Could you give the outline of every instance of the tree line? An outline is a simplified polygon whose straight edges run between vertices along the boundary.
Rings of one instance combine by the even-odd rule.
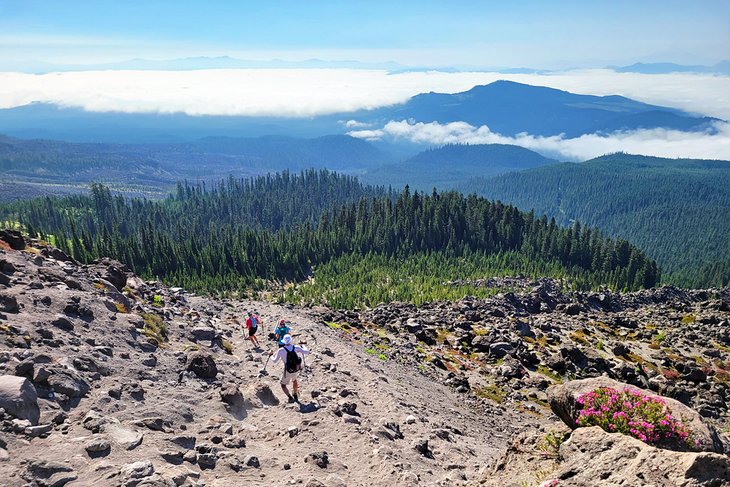
[[[626,240],[606,238],[597,231],[578,223],[563,228],[553,219],[519,211],[516,207],[472,195],[466,196],[456,192],[411,192],[408,187],[399,192],[361,185],[356,178],[325,171],[308,170],[298,174],[283,173],[248,179],[228,179],[213,187],[180,183],[174,193],[164,200],[125,199],[101,185],[94,185],[90,194],[23,201],[0,207],[0,220],[21,222],[32,233],[55,236],[56,245],[84,263],[103,256],[116,257],[147,278],[158,277],[174,284],[211,293],[259,289],[273,282],[300,282],[323,270],[322,278],[329,269],[349,270],[334,265],[338,259],[359,258],[358,266],[376,268],[384,262],[399,263],[421,256],[421,274],[440,281],[447,277],[443,272],[433,274],[432,267],[448,268],[453,280],[468,269],[471,276],[481,261],[485,273],[524,269],[561,277],[570,276],[575,284],[584,288],[606,285],[616,289],[635,289],[654,286],[661,278],[656,263]],[[343,281],[342,285],[360,288],[359,283]]]

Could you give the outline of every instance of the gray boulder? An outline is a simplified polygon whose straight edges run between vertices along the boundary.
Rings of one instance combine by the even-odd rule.
[[[489,352],[489,349],[491,344],[491,340],[489,336],[483,335],[477,335],[472,339],[471,344],[472,348],[477,352],[485,353]]]
[[[557,472],[542,485],[552,485],[551,480],[559,480],[556,484],[565,487],[592,486],[599,487],[620,486],[693,487],[705,487],[726,485],[730,484],[730,457],[716,453],[704,452],[677,452],[653,447],[631,437],[618,433],[608,433],[597,427],[581,428],[574,431],[569,439],[561,445],[559,451],[562,461]]]
[[[7,229],[2,229],[4,230],[0,230],[0,240],[4,241],[10,245],[11,249],[16,250],[21,250],[25,249],[25,243],[24,239],[22,235],[19,231]]]
[[[41,460],[31,460],[28,464],[27,469],[23,472],[22,477],[33,485],[37,485],[41,487],[61,487],[77,479],[78,477],[71,467],[61,463]]]
[[[211,379],[216,377],[218,370],[215,362],[212,356],[208,353],[201,351],[197,351],[188,355],[187,360],[187,370],[194,372],[198,377]]]
[[[79,398],[84,396],[89,392],[90,388],[89,384],[77,374],[67,369],[58,369],[53,371],[53,373],[47,380],[50,387],[52,387],[55,392],[65,395],[70,398]]]
[[[19,313],[19,305],[15,297],[7,295],[0,294],[0,312],[15,313]]]
[[[196,341],[208,341],[213,340],[216,334],[216,330],[214,328],[206,326],[199,326],[191,329],[191,334]]]
[[[29,420],[33,425],[37,425],[40,417],[40,411],[37,400],[38,400],[36,389],[33,385],[27,378],[8,375],[2,375],[0,378],[0,408],[2,408],[8,413],[16,418]]]
[[[604,377],[598,377],[571,381],[566,383],[552,386],[548,390],[548,401],[553,412],[571,428],[577,427],[575,423],[582,405],[576,401],[580,395],[594,390],[601,387],[608,387],[620,390],[628,389],[638,391],[649,397],[658,398],[663,400],[676,418],[681,418],[683,422],[692,432],[697,442],[697,446],[691,450],[724,453],[725,445],[717,430],[712,426],[705,423],[697,412],[674,399],[661,396],[649,391]],[[689,445],[681,445],[682,449],[690,449]],[[680,449],[680,445],[676,445],[676,449]]]
[[[141,483],[143,478],[150,477],[154,472],[154,465],[149,461],[139,461],[133,463],[127,464],[121,467],[120,471],[121,485],[125,487],[132,487]]]
[[[490,356],[498,358],[502,358],[509,354],[513,353],[515,349],[510,343],[506,342],[497,342],[491,344],[489,348],[489,352]]]

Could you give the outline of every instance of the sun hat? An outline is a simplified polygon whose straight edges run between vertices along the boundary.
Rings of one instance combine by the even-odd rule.
[[[283,344],[288,345],[291,343],[292,339],[291,335],[288,334],[284,336],[282,340]]]

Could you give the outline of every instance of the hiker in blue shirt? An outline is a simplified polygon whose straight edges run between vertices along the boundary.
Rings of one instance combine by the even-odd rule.
[[[283,340],[285,335],[291,334],[291,330],[289,326],[288,327],[288,322],[282,319],[277,326],[274,331],[278,345],[280,348],[284,346],[284,342]]]

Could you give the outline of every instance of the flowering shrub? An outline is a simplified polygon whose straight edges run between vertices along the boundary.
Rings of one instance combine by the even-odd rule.
[[[649,397],[636,390],[626,390],[620,391],[607,387],[601,387],[593,391],[581,394],[576,401],[582,406],[576,421],[577,426],[599,426],[607,432],[618,432],[635,437],[646,443],[654,445],[661,443],[679,442],[691,446],[695,445],[691,432],[682,421],[672,416],[670,408],[666,404],[664,400],[658,397]]]

